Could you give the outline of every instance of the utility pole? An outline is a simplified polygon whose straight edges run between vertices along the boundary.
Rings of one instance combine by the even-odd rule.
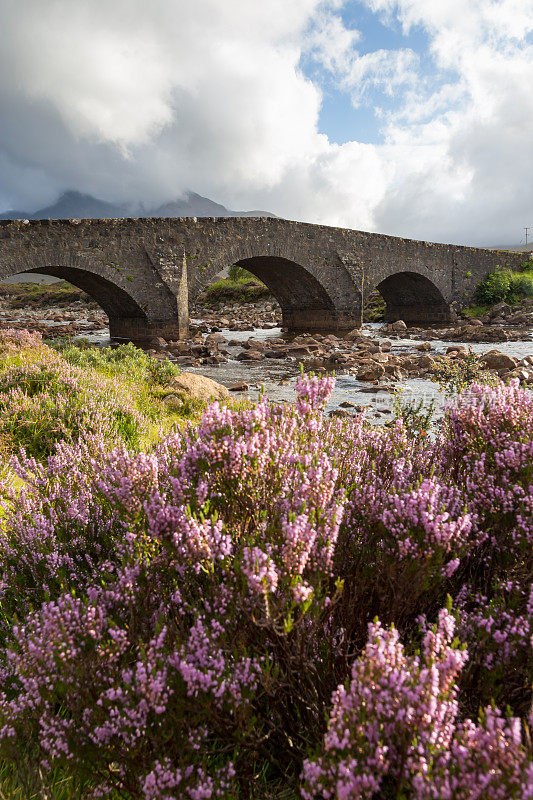
[[[525,232],[525,244],[527,248],[528,240],[528,232],[530,228],[530,226],[524,228]]]

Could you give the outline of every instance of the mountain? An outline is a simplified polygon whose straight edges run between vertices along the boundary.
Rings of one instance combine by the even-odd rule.
[[[260,211],[242,212],[229,210],[224,206],[193,192],[187,192],[183,198],[168,202],[157,207],[147,208],[126,204],[116,204],[101,200],[90,195],[71,190],[63,193],[55,203],[34,212],[20,211],[8,211],[0,214],[0,219],[67,219],[143,217],[219,217],[242,216],[275,217],[273,213]]]
[[[180,199],[166,203],[147,214],[147,216],[162,217],[184,217],[191,216],[202,217],[206,216],[223,217],[232,216],[236,215],[225,207],[209,199],[192,192],[188,192],[184,199]]]
[[[533,252],[533,243],[529,242],[527,245],[523,244],[513,245],[493,246],[489,249],[504,250],[512,251],[521,252],[519,251],[526,252]]]

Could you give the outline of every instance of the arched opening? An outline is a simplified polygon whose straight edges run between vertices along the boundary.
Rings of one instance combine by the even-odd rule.
[[[378,284],[376,288],[380,293],[386,303],[385,319],[391,323],[400,319],[408,323],[444,323],[450,321],[452,315],[449,305],[436,285],[429,279],[417,273],[405,271],[393,274]]]
[[[283,326],[293,331],[332,330],[355,327],[354,319],[358,313],[358,309],[350,309],[346,312],[339,308],[322,284],[307,270],[296,262],[282,257],[266,256],[258,256],[239,260],[235,264],[246,269],[266,285],[278,302],[282,310]]]
[[[26,276],[41,275],[66,281],[86,293],[107,315],[108,320],[103,320],[105,328],[108,325],[111,338],[130,339],[139,338],[138,333],[145,330],[148,325],[148,319],[143,310],[128,293],[115,284],[99,275],[88,271],[70,267],[54,266],[47,266],[42,268],[29,269],[17,274]]]
[[[47,268],[29,270],[30,273],[44,274],[63,279],[83,290],[98,303],[108,316],[110,320],[119,317],[137,317],[146,322],[146,316],[140,307],[129,294],[115,284],[94,273],[70,267],[45,267]]]

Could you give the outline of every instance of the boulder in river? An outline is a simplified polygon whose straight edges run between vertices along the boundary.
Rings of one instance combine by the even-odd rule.
[[[218,400],[228,399],[229,395],[228,389],[224,386],[207,377],[188,372],[182,372],[172,380],[169,386],[174,392],[183,394],[189,397],[203,401]]]
[[[385,374],[385,370],[384,366],[378,363],[374,363],[367,366],[362,366],[358,371],[356,375],[357,380],[367,381],[371,381],[378,380]]]
[[[393,323],[392,323],[388,326],[387,326],[389,330],[394,331],[403,331],[407,329],[407,327],[406,323],[402,320],[398,320]]]
[[[496,350],[487,352],[481,357],[481,361],[487,369],[492,369],[497,371],[502,370],[513,370],[517,364],[517,360],[508,355]]]

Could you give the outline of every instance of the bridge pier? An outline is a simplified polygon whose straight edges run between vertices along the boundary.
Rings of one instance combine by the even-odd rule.
[[[361,309],[356,307],[347,311],[332,311],[328,309],[311,309],[307,308],[299,309],[294,308],[286,310],[282,308],[282,326],[293,332],[310,332],[333,333],[352,330],[361,327]]]
[[[402,320],[408,324],[419,324],[423,325],[430,324],[446,324],[452,322],[456,317],[455,313],[448,306],[438,306],[411,304],[404,305],[398,304],[387,304],[385,315],[385,321],[390,322]]]
[[[146,319],[121,317],[109,317],[109,327],[111,339],[131,341],[144,344],[149,343],[152,339],[160,337],[170,341],[176,341],[182,338],[186,338],[177,320],[167,321],[150,321]]]

